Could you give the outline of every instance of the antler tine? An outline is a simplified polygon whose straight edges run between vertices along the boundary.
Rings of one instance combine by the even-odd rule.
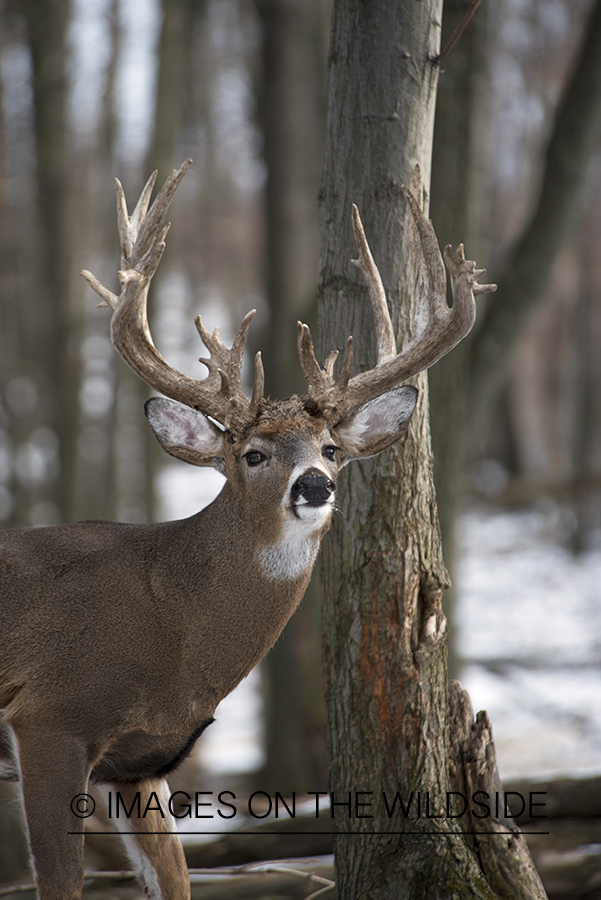
[[[250,405],[243,391],[241,378],[242,360],[251,321],[257,310],[251,310],[244,318],[237,332],[230,350],[223,344],[218,327],[211,333],[204,326],[199,315],[195,322],[201,338],[210,354],[210,359],[199,359],[209,370],[209,376],[202,384],[206,384],[213,392],[217,408],[210,414],[230,430],[236,430],[242,428],[255,416],[263,396],[264,376],[260,353],[255,359],[255,381]]]
[[[357,206],[353,203],[352,210],[352,220],[354,233],[359,253],[358,259],[350,260],[362,273],[367,284],[373,313],[377,347],[377,367],[397,355],[395,338],[387,303],[385,291],[379,271],[373,259],[365,234]]]
[[[190,378],[172,367],[155,348],[148,326],[146,305],[150,283],[161,259],[169,226],[163,224],[169,205],[191,162],[187,160],[180,168],[172,172],[148,212],[148,205],[156,174],[149,179],[130,218],[122,186],[117,181],[117,211],[123,265],[119,275],[122,288],[119,298],[106,289],[89,271],[82,274],[104,303],[115,310],[111,323],[111,338],[116,350],[130,367],[151,387],[168,397],[213,417],[227,428],[236,431],[245,428],[255,416],[261,401],[263,380],[261,362],[257,364],[252,406],[243,394],[241,383],[241,369],[243,352],[253,311],[245,317],[237,333],[232,350],[226,350],[217,328],[213,334],[206,331],[199,318],[197,326],[204,342],[211,354],[211,359],[203,361],[210,371],[208,377],[202,381]]]
[[[318,406],[333,424],[339,423],[350,409],[397,387],[403,382],[434,364],[468,334],[475,321],[475,295],[496,290],[496,285],[478,285],[477,280],[485,271],[476,269],[474,262],[465,259],[461,244],[454,256],[449,247],[445,251],[445,261],[449,271],[454,303],[450,309],[446,301],[446,281],[442,259],[433,226],[423,213],[424,192],[421,171],[417,165],[409,187],[402,186],[413,221],[414,296],[415,306],[413,337],[405,349],[397,354],[382,281],[368,246],[356,207],[353,208],[353,224],[360,257],[353,261],[365,276],[373,311],[378,349],[378,360],[375,368],[348,379],[350,371],[342,378],[342,370],[336,383],[325,386],[316,396]],[[313,377],[316,387],[320,380]]]
[[[326,360],[324,364],[324,370],[329,377],[329,378],[333,380],[333,372],[335,363],[339,355],[339,350],[332,350]]]
[[[316,359],[309,327],[298,321],[298,350],[301,367],[308,385],[308,394],[311,399],[317,401],[318,407],[323,411],[330,410],[347,388],[352,371],[353,363],[353,338],[348,337],[345,352],[338,376],[335,380],[333,373],[334,366],[339,354],[337,350],[331,351],[322,369]]]
[[[132,226],[135,230],[135,238],[137,238],[140,228],[146,216],[152,193],[158,174],[158,168],[150,175],[133,212],[131,218],[131,222]],[[184,174],[192,160],[186,160]]]
[[[131,267],[134,249],[138,236],[140,226],[144,219],[155,182],[159,171],[155,170],[149,178],[142,192],[131,218],[129,215],[123,187],[119,179],[115,179],[118,226],[121,254],[121,268],[125,269]]]
[[[153,175],[144,189],[131,219],[132,224],[137,228],[137,234],[131,257],[130,265],[135,266],[139,260],[145,255],[156,240],[158,235],[163,227],[164,220],[171,202],[192,161],[188,158],[179,168],[172,171],[154,201],[147,216],[143,207],[147,208],[150,192],[146,198],[147,189]]]
[[[338,392],[344,392],[347,388],[351,377],[354,358],[354,348],[352,336],[348,336],[345,351],[345,352],[339,374],[334,386]]]
[[[413,340],[435,321],[450,311],[446,301],[446,281],[443,263],[437,239],[431,221],[424,216],[421,196],[417,196],[408,188],[402,185],[401,189],[412,213],[412,223],[415,234],[413,242],[414,256],[414,315]],[[472,301],[472,313],[475,321],[475,307]]]
[[[308,385],[309,398],[316,399],[331,387],[334,383],[331,371],[321,369],[315,355],[314,348],[309,327],[298,320],[297,325],[297,344],[299,359],[303,373]]]
[[[154,202],[149,214],[147,212],[151,194],[157,178],[158,170],[154,171],[148,179],[131,216],[129,215],[123,187],[119,179],[115,179],[117,214],[121,254],[121,269],[134,268],[156,242],[158,235],[164,227],[163,224],[166,213],[176,191],[192,161],[187,159],[179,169],[173,170]]]
[[[254,418],[258,413],[264,394],[264,369],[260,350],[255,356],[255,376],[250,405],[251,414]]]

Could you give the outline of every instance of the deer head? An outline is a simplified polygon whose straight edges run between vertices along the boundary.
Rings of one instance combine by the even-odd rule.
[[[208,376],[199,382],[172,368],[156,349],[147,326],[146,303],[149,284],[161,258],[168,226],[162,225],[170,202],[190,163],[190,159],[168,179],[147,216],[147,209],[156,174],[150,178],[130,218],[121,185],[117,180],[117,201],[122,263],[119,275],[123,289],[119,298],[105,289],[89,272],[81,273],[114,311],[111,327],[112,342],[120,355],[145,382],[169,399],[150,399],[145,413],[161,446],[172,455],[194,465],[215,467],[223,474],[258,522],[263,510],[272,523],[275,509],[279,510],[283,527],[303,524],[319,538],[330,519],[338,470],[349,461],[380,453],[405,434],[417,400],[417,389],[402,383],[435,363],[466,335],[475,321],[474,295],[495,289],[476,282],[483,271],[464,258],[462,245],[453,256],[449,247],[444,251],[453,290],[453,308],[447,307],[445,274],[434,231],[423,213],[423,189],[418,166],[409,188],[403,188],[413,219],[415,268],[415,324],[413,340],[398,354],[383,285],[366,240],[357,208],[353,206],[353,225],[359,253],[355,263],[367,282],[374,319],[378,354],[375,369],[353,376],[353,348],[350,336],[338,375],[333,374],[338,351],[331,352],[322,368],[316,360],[309,328],[298,322],[298,355],[308,386],[307,396],[283,401],[265,399],[261,353],[256,354],[254,384],[250,401],[243,392],[240,370],[253,310],[245,317],[229,350],[225,346],[217,329],[209,333],[198,316],[194,322],[210,357],[199,360],[208,368]]]

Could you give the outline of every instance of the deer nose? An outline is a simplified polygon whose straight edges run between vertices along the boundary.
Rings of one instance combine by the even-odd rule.
[[[292,487],[291,492],[293,502],[298,502],[302,499],[305,503],[313,505],[320,505],[329,501],[331,496],[335,490],[335,484],[328,476],[317,471],[308,471],[297,480]]]

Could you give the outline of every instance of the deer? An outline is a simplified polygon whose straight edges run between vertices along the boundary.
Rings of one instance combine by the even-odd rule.
[[[94,521],[0,531],[0,777],[19,782],[39,900],[75,900],[81,896],[84,873],[84,823],[77,806],[91,782],[103,793],[117,788],[128,807],[139,793],[144,812],[122,821],[122,836],[135,871],[152,900],[184,900],[191,895],[184,853],[168,805],[168,775],[188,756],[222,700],[270,650],[300,602],[334,511],[338,473],[348,462],[377,455],[405,436],[417,401],[418,389],[404,383],[447,353],[473,328],[476,296],[496,287],[477,283],[484,270],[465,258],[463,246],[443,251],[453,295],[453,307],[447,306],[445,270],[434,231],[423,210],[423,188],[419,166],[404,193],[412,225],[415,278],[414,336],[401,352],[397,351],[386,294],[355,206],[351,212],[359,259],[353,261],[365,278],[378,342],[375,368],[353,375],[353,342],[350,336],[338,374],[334,372],[338,351],[331,352],[322,368],[317,361],[309,328],[298,322],[298,354],[309,392],[283,400],[265,398],[261,353],[256,354],[251,398],[243,392],[241,366],[253,310],[244,318],[228,350],[217,329],[209,333],[198,316],[195,324],[210,357],[202,360],[209,374],[198,381],[172,368],[155,347],[147,322],[147,294],[165,248],[167,209],[192,160],[188,160],[166,180],[149,211],[156,173],[149,179],[130,217],[121,183],[116,181],[118,226],[121,254],[120,295],[113,294],[87,270],[81,273],[112,312],[111,340],[119,356],[160,396],[148,399],[144,411],[158,441],[167,453],[194,466],[213,467],[226,476],[222,491],[208,507],[185,520],[146,524]],[[146,800],[158,797],[163,813]]]

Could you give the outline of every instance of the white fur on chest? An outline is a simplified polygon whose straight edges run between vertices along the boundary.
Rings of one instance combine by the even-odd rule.
[[[312,567],[318,552],[320,541],[318,535],[315,531],[315,522],[306,522],[296,520],[286,523],[282,539],[274,544],[263,547],[258,552],[258,562],[265,575],[270,579],[276,581],[292,580],[299,577]]]

